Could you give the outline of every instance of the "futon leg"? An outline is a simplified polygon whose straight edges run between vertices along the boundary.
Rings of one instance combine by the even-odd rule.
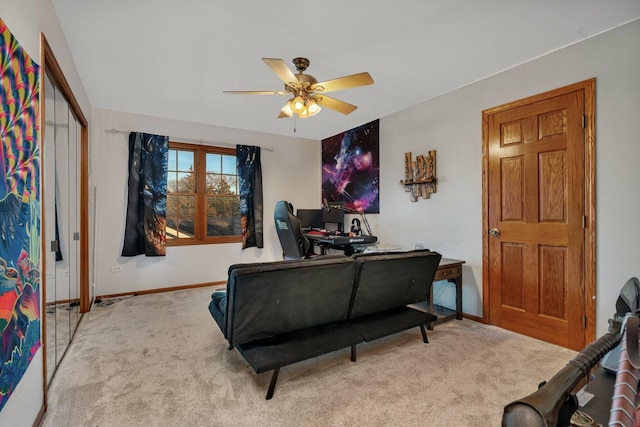
[[[423,340],[424,343],[428,343],[428,340],[425,328],[423,324],[422,325],[421,323],[420,328],[422,334]]]
[[[351,348],[351,360],[352,362],[356,362],[356,345],[352,345]]]
[[[266,396],[266,400],[270,400],[272,397],[274,393],[276,383],[280,368],[275,368],[272,375],[267,394]]]

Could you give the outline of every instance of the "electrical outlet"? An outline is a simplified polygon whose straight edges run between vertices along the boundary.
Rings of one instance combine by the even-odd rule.
[[[113,273],[117,273],[122,272],[122,267],[120,266],[112,266],[111,271]]]

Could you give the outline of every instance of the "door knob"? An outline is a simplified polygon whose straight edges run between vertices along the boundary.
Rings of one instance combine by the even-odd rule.
[[[490,235],[496,237],[498,237],[500,234],[500,232],[498,228],[492,228],[489,232]]]

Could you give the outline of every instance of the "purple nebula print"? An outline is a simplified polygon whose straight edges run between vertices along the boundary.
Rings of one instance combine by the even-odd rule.
[[[323,140],[322,141],[322,183],[323,199],[330,201],[345,201],[347,209],[367,213],[379,213],[379,119],[366,124]]]

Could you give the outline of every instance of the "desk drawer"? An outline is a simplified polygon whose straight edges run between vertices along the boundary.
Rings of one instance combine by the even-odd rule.
[[[440,269],[437,270],[434,278],[434,281],[446,280],[447,279],[458,277],[461,273],[461,267],[459,266],[455,266],[457,267],[452,267],[448,268]]]

